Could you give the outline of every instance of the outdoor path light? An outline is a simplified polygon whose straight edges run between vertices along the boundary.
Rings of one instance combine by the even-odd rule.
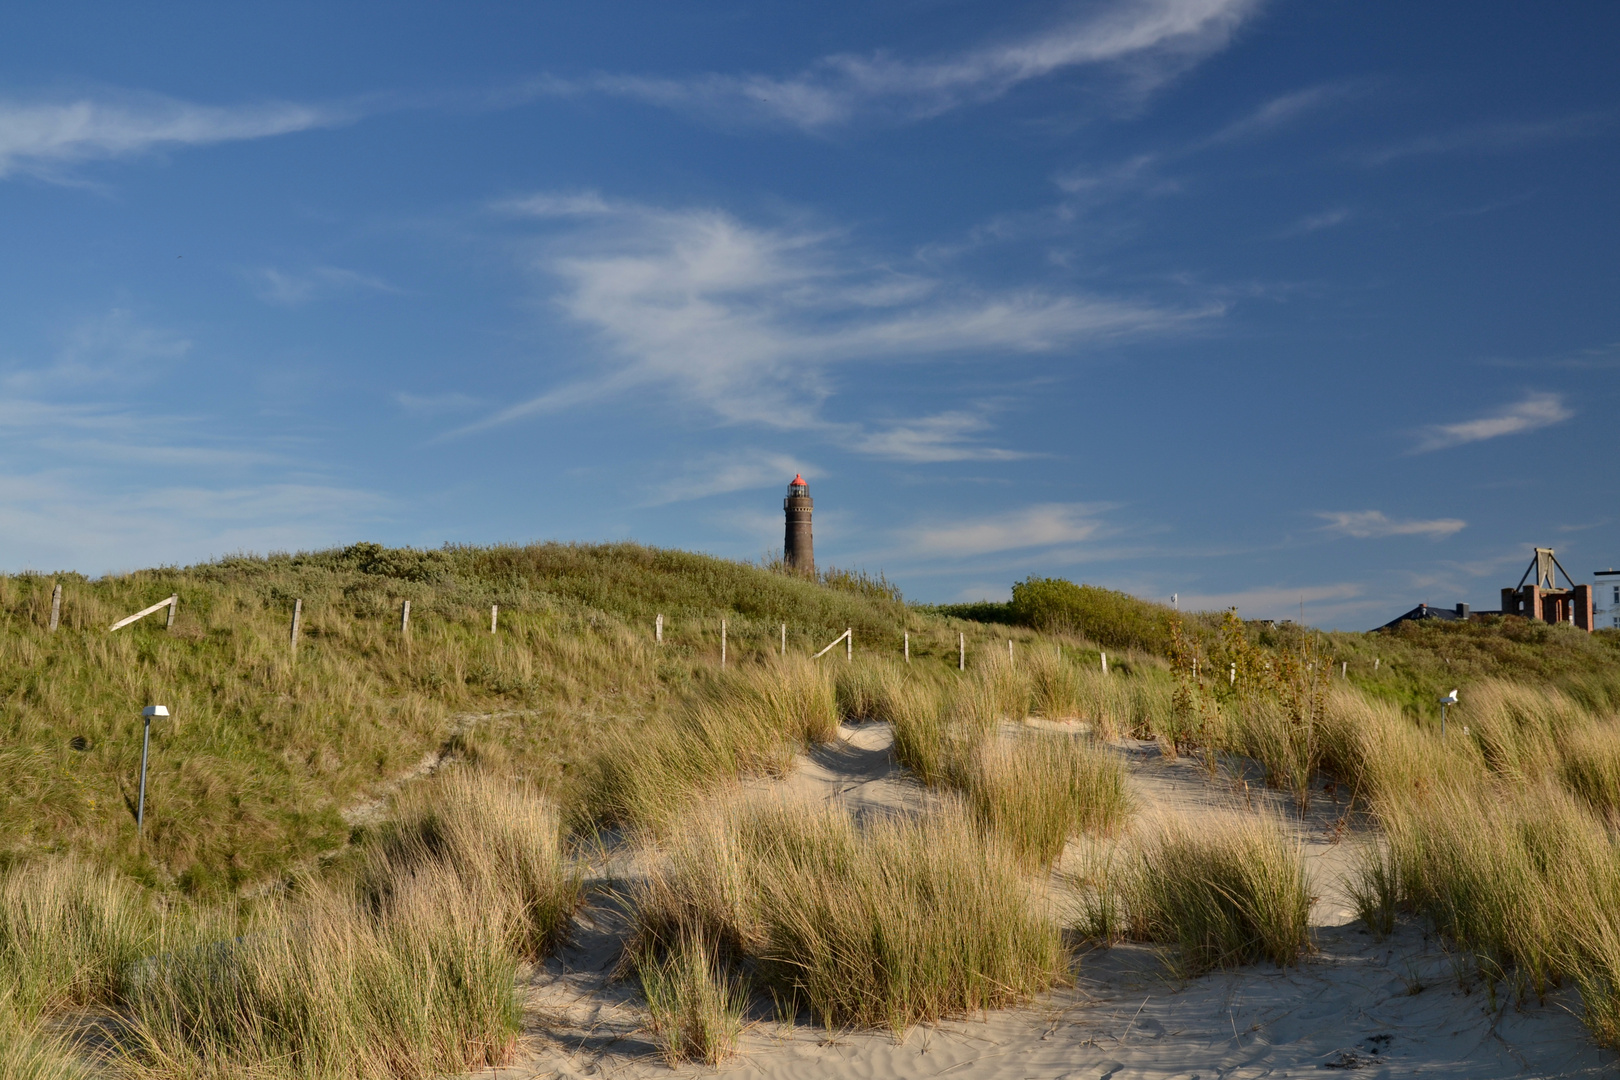
[[[1438,701],[1441,707],[1442,719],[1442,736],[1444,736],[1446,728],[1446,712],[1448,707],[1458,704],[1458,691],[1455,688],[1446,695],[1439,698]]]
[[[171,714],[165,705],[153,705],[143,708],[144,727],[137,815],[138,834],[144,834],[144,798],[146,787],[147,765],[151,723],[154,718],[166,718]]]

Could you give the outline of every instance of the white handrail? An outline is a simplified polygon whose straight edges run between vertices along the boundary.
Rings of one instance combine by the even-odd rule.
[[[178,596],[173,595],[149,607],[127,617],[117,622],[110,627],[108,632],[113,632],[148,615],[156,612],[177,602]]]
[[[832,642],[822,650],[815,655],[812,659],[818,659],[834,648],[837,644],[846,640],[846,638],[850,638],[852,643],[852,627],[841,634]]]

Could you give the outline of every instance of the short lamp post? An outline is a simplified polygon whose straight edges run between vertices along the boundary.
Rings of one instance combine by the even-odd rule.
[[[1455,688],[1447,695],[1443,696],[1438,699],[1442,713],[1442,737],[1444,737],[1446,732],[1446,715],[1448,707],[1458,704],[1458,693]]]
[[[153,705],[143,708],[144,727],[137,814],[138,835],[144,835],[144,799],[146,787],[147,768],[151,723],[154,718],[167,718],[170,714],[165,705]]]

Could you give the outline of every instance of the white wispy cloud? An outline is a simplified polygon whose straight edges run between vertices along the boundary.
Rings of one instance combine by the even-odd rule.
[[[963,105],[995,99],[1023,83],[1069,69],[1104,68],[1121,77],[1132,92],[1143,94],[1226,46],[1237,28],[1259,8],[1258,0],[1123,0],[1025,37],[929,59],[907,59],[884,52],[862,55],[844,53],[826,56],[799,73],[784,77],[711,73],[689,78],[663,78],[608,73],[580,80],[549,79],[537,85],[537,91],[556,94],[605,93],[732,122],[784,123],[807,129],[825,129],[867,114],[909,120],[935,116]]]
[[[832,370],[841,365],[923,361],[974,355],[1036,354],[1120,336],[1169,331],[1220,312],[1214,305],[1179,310],[1131,300],[1032,288],[994,289],[895,265],[893,260],[858,252],[836,230],[752,225],[718,209],[666,210],[611,202],[588,195],[545,197],[534,211],[524,199],[499,204],[506,213],[536,213],[556,227],[559,206],[568,217],[534,251],[553,303],[569,318],[593,332],[604,351],[584,375],[460,430],[464,433],[655,386],[674,402],[706,409],[724,423],[832,431],[865,452],[907,460],[957,460],[1011,456],[985,445],[983,420],[960,410],[873,426],[826,420],[820,410],[833,391]]]
[[[1269,99],[1244,116],[1228,124],[1197,144],[1198,148],[1230,142],[1237,142],[1265,136],[1296,123],[1308,115],[1357,95],[1365,90],[1364,84],[1357,82],[1336,82],[1308,87]]]
[[[1299,605],[1319,605],[1326,602],[1351,600],[1361,596],[1366,590],[1360,583],[1345,583],[1297,587],[1260,587],[1237,591],[1210,594],[1180,593],[1178,602],[1183,610],[1217,611],[1235,607],[1244,617],[1297,617]]]
[[[1494,122],[1465,126],[1448,131],[1419,136],[1355,154],[1354,158],[1364,165],[1378,166],[1402,159],[1454,153],[1504,153],[1585,137],[1612,125],[1612,118],[1603,113],[1583,113],[1574,115],[1541,120]]]
[[[301,272],[285,271],[271,267],[260,268],[250,272],[248,276],[257,296],[266,303],[289,307],[300,306],[313,300],[343,293],[362,292],[399,294],[402,290],[378,277],[343,268],[324,266]]]
[[[485,403],[479,399],[461,392],[449,392],[434,394],[414,394],[399,390],[392,396],[396,404],[405,413],[421,416],[430,416],[469,412],[484,407]]]
[[[1338,226],[1350,219],[1352,215],[1348,208],[1339,207],[1326,210],[1319,213],[1304,216],[1282,231],[1279,235],[1285,237],[1306,235]]]
[[[132,156],[168,147],[193,146],[262,138],[350,122],[354,114],[326,107],[282,102],[270,102],[231,106],[202,105],[150,93],[107,91],[66,100],[26,100],[0,97],[0,178],[21,173],[54,180],[62,179],[66,167],[92,160]]]
[[[961,557],[1078,543],[1097,537],[1105,525],[1098,516],[1109,508],[1101,504],[1050,503],[1034,505],[1006,513],[956,521],[947,524],[919,526],[907,532],[913,550],[921,555]]]
[[[1562,395],[1554,393],[1530,393],[1519,402],[1488,416],[1462,422],[1432,426],[1421,433],[1421,440],[1414,452],[1427,452],[1499,437],[1526,433],[1568,420],[1574,416],[1574,411],[1566,406]]]
[[[777,487],[784,489],[795,474],[809,473],[808,480],[815,477],[815,471],[799,459],[780,454],[739,451],[733,454],[708,456],[688,465],[680,476],[659,480],[656,489],[644,505],[660,506],[738,491]],[[779,520],[771,517],[773,524],[780,524]]]
[[[983,416],[964,412],[947,412],[895,423],[887,428],[851,430],[849,442],[861,452],[888,459],[918,463],[977,460],[999,461],[1014,460],[1031,456],[1026,453],[982,444],[979,440],[994,426]]]
[[[76,470],[51,470],[23,475],[0,473],[0,510],[8,523],[8,560],[40,570],[74,569],[94,573],[204,559],[242,551],[295,550],[352,541],[354,535],[384,519],[393,504],[373,492],[339,485],[287,482],[208,485],[127,484],[110,493],[93,477]]]
[[[1320,512],[1315,516],[1329,523],[1323,526],[1324,531],[1361,539],[1397,536],[1425,536],[1435,539],[1443,539],[1465,528],[1467,523],[1461,519],[1395,520],[1376,510]]]
[[[100,384],[130,384],[144,381],[168,370],[191,352],[192,341],[172,331],[145,324],[128,308],[115,308],[77,320],[62,333],[59,346],[50,362],[35,366],[8,365],[0,384],[13,393],[38,393],[46,390]]]

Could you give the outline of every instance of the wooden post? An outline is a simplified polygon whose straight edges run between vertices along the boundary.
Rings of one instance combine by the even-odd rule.
[[[785,622],[781,624],[781,656],[785,658],[786,652],[786,626]]]
[[[655,643],[661,645],[663,640],[663,618],[662,614],[657,614],[655,621]]]
[[[498,604],[491,604],[490,632],[493,636],[497,632]]]
[[[1341,661],[1341,678],[1347,680],[1347,661]]]
[[[904,652],[905,662],[909,664],[910,660],[909,653],[909,632],[904,633]]]
[[[53,633],[57,630],[59,625],[62,594],[62,587],[61,583],[56,583],[53,589],[48,630]]]
[[[722,619],[721,626],[721,661],[720,665],[723,670],[726,666],[727,640],[727,625],[726,620]]]
[[[409,622],[411,602],[407,599],[402,602],[400,628],[402,636],[408,636],[409,628]]]
[[[172,631],[175,620],[178,604],[178,594],[171,594],[168,604],[169,604],[166,625],[166,630]]]
[[[965,635],[959,632],[959,670],[965,670]]]
[[[1108,673],[1108,667],[1106,653],[1107,652],[1103,651],[1100,653],[1101,661],[1101,667],[1102,673],[1106,676]]]
[[[1014,660],[1014,656],[1013,643],[1011,639],[1008,639],[1007,645],[1008,643],[1009,664],[1011,665]]]
[[[846,643],[846,661],[852,660],[852,644],[853,640],[852,633],[852,628],[846,628],[846,633],[845,637]]]
[[[1375,673],[1379,669],[1380,658],[1375,657],[1375,663],[1374,667]]]
[[[295,657],[298,640],[301,618],[302,599],[296,599],[291,621],[290,632],[290,648]]]
[[[1229,685],[1235,686],[1235,662],[1230,664]]]

